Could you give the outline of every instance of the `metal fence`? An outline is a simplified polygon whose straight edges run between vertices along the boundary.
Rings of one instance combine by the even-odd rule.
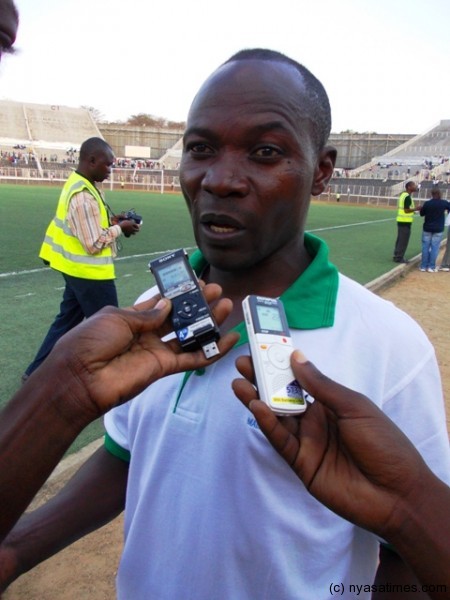
[[[171,192],[180,192],[179,171],[175,170],[118,168],[114,168],[109,179],[100,186],[106,189],[122,189],[164,193]],[[350,203],[386,206],[396,206],[399,192],[391,185],[384,185],[381,180],[372,184],[360,184],[353,182],[348,182],[344,179],[339,178],[332,181],[325,192],[317,198],[322,201],[334,202],[339,201]],[[29,166],[0,166],[0,181],[15,184],[42,185],[57,185],[61,187],[74,169],[74,165],[58,165],[58,169],[53,167],[43,168],[42,177],[37,168],[33,168]],[[429,186],[422,186],[414,196],[415,200],[425,200],[431,197],[431,190]],[[450,200],[450,185],[440,186],[442,198]]]
[[[171,192],[180,192],[179,175],[177,171],[149,169],[135,169],[117,168],[112,170],[111,176],[99,186],[102,188],[118,190],[122,189],[164,193]],[[14,184],[37,185],[56,185],[61,187],[74,169],[73,165],[55,169],[50,168],[44,169],[42,177],[37,168],[15,166],[13,167],[0,167],[0,182]]]

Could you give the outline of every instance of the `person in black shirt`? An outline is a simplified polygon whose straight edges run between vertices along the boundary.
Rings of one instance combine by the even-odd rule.
[[[450,202],[441,199],[441,191],[437,188],[432,189],[432,198],[425,202],[420,209],[420,215],[424,218],[422,238],[422,256],[420,270],[424,272],[437,272],[436,261],[439,251],[445,225],[445,214],[450,211]]]

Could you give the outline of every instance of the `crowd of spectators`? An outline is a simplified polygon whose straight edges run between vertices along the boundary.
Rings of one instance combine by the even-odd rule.
[[[10,151],[0,150],[0,161],[3,165],[7,166],[12,165],[26,165],[35,162],[35,157],[32,151],[28,151],[24,152],[16,150]]]
[[[36,160],[35,154],[30,150],[23,151],[26,147],[21,145],[20,150],[16,149],[12,150],[0,150],[0,162],[2,166],[25,166],[30,165],[35,166]],[[116,158],[114,165],[115,168],[148,169],[165,170],[165,164],[158,161],[152,160],[125,158]],[[49,162],[64,165],[77,163],[77,150],[72,148],[67,150],[64,156],[59,155],[55,152],[50,154],[42,154],[38,157],[42,165]]]
[[[123,168],[151,169],[155,169],[159,170],[161,169],[165,169],[165,164],[157,161],[148,159],[136,159],[130,158],[116,157],[114,167]]]

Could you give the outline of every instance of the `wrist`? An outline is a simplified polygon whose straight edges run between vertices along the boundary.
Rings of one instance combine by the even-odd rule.
[[[56,352],[52,352],[39,369],[40,382],[44,382],[45,387],[49,388],[45,398],[55,419],[60,420],[70,435],[77,434],[83,430],[89,423],[99,417],[98,411],[92,403],[86,386],[74,367],[72,357],[64,350],[58,348]]]
[[[450,561],[450,548],[448,542],[450,535],[450,521],[448,517],[448,507],[450,503],[450,488],[429,471],[417,478],[417,485],[413,494],[400,498],[393,516],[383,533],[384,537],[413,569],[423,583],[435,583],[443,573],[448,573],[448,565]],[[450,581],[439,581],[450,585]]]

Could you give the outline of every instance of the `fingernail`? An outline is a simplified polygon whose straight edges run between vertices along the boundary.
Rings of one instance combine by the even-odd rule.
[[[162,310],[167,304],[167,302],[165,298],[161,298],[155,306],[155,309],[160,310]]]
[[[304,363],[308,362],[308,360],[306,356],[299,350],[295,350],[292,355],[292,359],[296,362],[300,364],[304,364]]]

